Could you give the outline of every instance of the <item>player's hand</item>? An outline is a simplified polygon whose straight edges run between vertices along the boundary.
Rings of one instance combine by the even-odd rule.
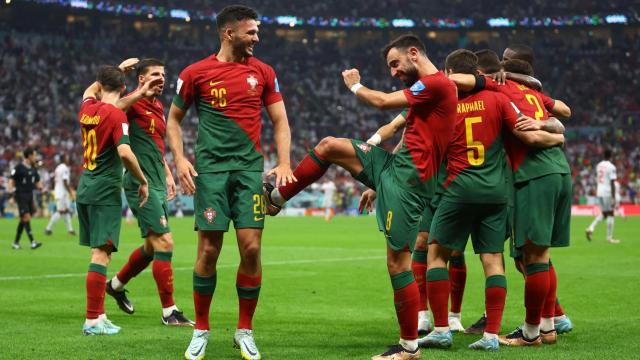
[[[343,71],[342,74],[346,87],[350,90],[353,85],[360,83],[361,79],[359,72],[357,69],[349,69]]]
[[[195,193],[195,185],[193,177],[199,176],[198,175],[193,166],[188,160],[183,158],[176,161],[176,166],[178,178],[182,189],[183,194],[187,195],[191,195]]]
[[[507,77],[507,73],[503,70],[501,68],[501,70],[495,73],[491,74],[492,79],[498,83],[499,85],[503,85],[506,83]]]
[[[125,73],[130,71],[134,69],[136,64],[140,63],[138,58],[128,58],[118,65],[119,68]]]
[[[521,131],[532,131],[541,130],[543,125],[542,121],[537,120],[527,117],[521,117],[516,123],[515,128],[516,130]]]
[[[71,201],[75,201],[76,199],[76,191],[72,190],[71,192],[70,190],[69,196]]]
[[[158,77],[153,77],[148,81],[142,84],[140,90],[143,94],[144,97],[148,97],[152,96],[156,94],[157,87],[163,84],[165,80],[160,76],[156,76]]]
[[[149,192],[148,184],[146,183],[144,184],[140,184],[138,191],[138,195],[140,200],[139,207],[143,208],[147,201],[148,200]]]
[[[368,189],[362,193],[361,198],[359,204],[359,213],[362,213],[364,209],[366,209],[368,213],[372,212],[374,207],[374,202],[376,198],[376,191],[375,191],[371,189]]]
[[[174,180],[172,175],[170,175],[166,177],[167,191],[167,201],[169,201],[176,197],[176,184]]]
[[[276,187],[280,186],[284,186],[289,183],[297,182],[297,178],[294,176],[292,171],[289,165],[281,164],[272,169],[267,173],[267,177],[271,177],[275,175],[276,179],[275,184]]]

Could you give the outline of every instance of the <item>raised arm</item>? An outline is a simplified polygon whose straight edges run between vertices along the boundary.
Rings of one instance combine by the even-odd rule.
[[[382,110],[393,109],[400,109],[409,107],[409,103],[403,91],[398,91],[390,93],[386,93],[370,89],[364,86],[360,82],[361,78],[357,69],[350,69],[342,72],[342,75],[346,86],[361,100],[374,107]]]
[[[149,82],[143,83],[133,92],[127,96],[121,98],[117,101],[116,106],[125,112],[127,112],[129,108],[139,100],[143,98],[152,96],[156,93],[155,88],[163,82],[163,78],[158,76],[153,78]]]
[[[93,98],[100,99],[99,94],[101,90],[101,88],[100,84],[96,81],[90,85],[84,92],[82,98],[82,99]]]
[[[377,130],[376,133],[367,140],[367,143],[374,145],[378,145],[392,138],[399,130],[404,128],[406,124],[406,119],[404,113],[400,113],[390,122],[384,125]]]
[[[276,186],[283,185],[297,181],[292,172],[290,159],[291,133],[285,107],[282,100],[266,106],[266,109],[274,129],[274,140],[276,144],[276,148],[278,159],[277,166],[268,172],[267,176],[276,175]]]
[[[505,73],[507,79],[509,79],[523,85],[527,86],[527,87],[538,91],[542,91],[542,83],[537,79],[531,76],[527,75],[509,72]]]

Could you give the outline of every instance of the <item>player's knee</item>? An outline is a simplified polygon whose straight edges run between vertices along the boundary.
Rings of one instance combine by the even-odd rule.
[[[91,263],[107,266],[109,264],[110,260],[110,253],[104,248],[93,248],[91,254]]]
[[[248,262],[257,263],[260,257],[260,253],[261,251],[259,243],[255,242],[257,243],[254,243],[248,244],[243,247],[242,254],[243,261]]]
[[[203,259],[206,263],[211,264],[215,264],[219,255],[219,249],[212,244],[203,244],[200,249],[198,256],[199,258]]]
[[[154,251],[169,252],[173,251],[174,243],[171,233],[158,234],[152,233],[150,236],[151,244]]]
[[[330,136],[329,136],[322,139],[315,148],[316,153],[317,153],[324,156],[328,156],[334,151],[335,151],[337,140],[337,138]]]

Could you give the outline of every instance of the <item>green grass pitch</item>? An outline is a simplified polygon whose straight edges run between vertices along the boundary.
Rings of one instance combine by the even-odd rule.
[[[257,343],[265,359],[367,359],[397,341],[399,333],[394,311],[391,285],[386,272],[384,238],[379,234],[373,217],[336,217],[328,224],[321,218],[277,218],[269,218],[263,241],[264,280],[254,325]],[[50,238],[43,235],[46,219],[33,221],[34,234],[45,243],[41,249],[15,251],[10,248],[17,220],[0,220],[0,359],[180,359],[190,340],[191,328],[168,328],[160,324],[160,304],[151,273],[145,271],[128,285],[137,312],[130,316],[120,311],[111,297],[106,299],[106,311],[114,323],[123,327],[121,334],[110,337],[85,337],[81,334],[85,305],[85,275],[90,256],[88,248],[77,246],[77,238],[66,235],[61,221]],[[640,353],[639,333],[640,265],[640,218],[616,219],[615,234],[623,242],[616,246],[604,242],[604,223],[596,230],[594,242],[588,243],[584,237],[584,230],[591,218],[574,218],[572,225],[572,247],[554,251],[553,259],[559,275],[558,296],[574,324],[574,332],[559,337],[558,345],[531,349],[501,348],[498,354],[483,354],[466,348],[477,336],[455,335],[453,348],[449,350],[423,350],[422,359],[484,358],[595,359],[637,358]],[[235,277],[238,255],[234,235],[230,233],[219,262],[217,287],[212,306],[212,330],[207,353],[207,359],[237,359],[240,355],[231,347],[237,316]],[[191,280],[196,244],[191,218],[171,219],[176,245],[174,254],[176,304],[193,318],[192,284]],[[483,311],[484,282],[477,258],[467,250],[468,278],[463,307],[463,325],[469,326]],[[523,280],[508,261],[508,294],[502,329],[506,333],[523,321]],[[112,276],[126,260],[130,252],[141,243],[137,226],[123,224],[120,252],[114,254],[108,277]]]

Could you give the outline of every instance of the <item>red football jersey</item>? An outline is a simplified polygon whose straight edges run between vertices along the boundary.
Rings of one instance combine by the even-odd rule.
[[[166,130],[166,122],[164,114],[164,108],[162,102],[155,98],[151,100],[144,98],[139,100],[131,106],[127,112],[127,116],[129,123],[136,122],[139,128],[144,129],[149,138],[151,138],[158,147],[162,156],[165,154],[165,144],[164,142]]]
[[[421,193],[428,198],[434,195],[437,174],[445,154],[453,132],[456,116],[457,94],[455,84],[446,77],[441,71],[435,74],[423,77],[410,87],[404,90],[405,95],[409,103],[409,108],[406,118],[406,128],[404,138],[404,146],[395,157],[393,164],[395,174],[401,184],[406,184],[412,190]]]

